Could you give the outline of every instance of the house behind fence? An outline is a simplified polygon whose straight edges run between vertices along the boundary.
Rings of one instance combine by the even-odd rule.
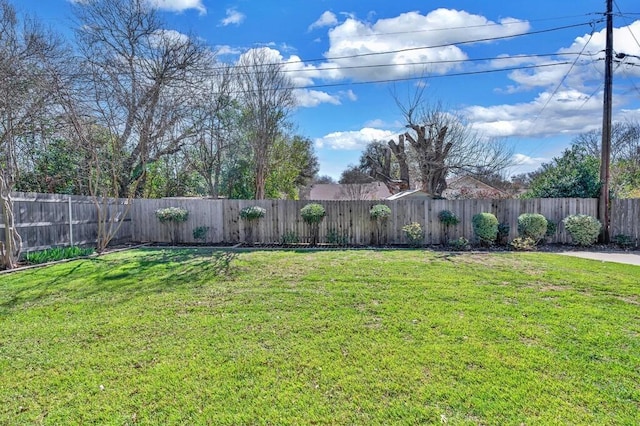
[[[367,245],[372,242],[375,227],[368,213],[373,205],[383,203],[391,208],[392,214],[385,226],[388,244],[407,244],[402,226],[417,221],[425,231],[424,244],[441,244],[458,237],[473,238],[472,215],[483,212],[493,213],[499,221],[510,225],[509,240],[517,236],[517,217],[523,213],[540,213],[558,225],[558,231],[550,242],[571,243],[561,220],[572,214],[584,214],[597,216],[597,199],[565,199],[498,199],[377,201],[371,200],[345,201],[317,201],[325,207],[327,214],[320,227],[320,242],[335,239],[347,244]],[[311,201],[271,200],[218,200],[180,198],[176,199],[135,199],[114,241],[115,244],[133,242],[169,243],[173,241],[184,243],[233,244],[245,241],[249,224],[240,219],[240,209],[256,205],[266,209],[266,215],[257,221],[252,237],[255,242],[267,244],[281,243],[284,239],[308,243],[310,236],[308,228],[300,216],[300,209]],[[95,244],[97,228],[96,206],[90,197],[60,195],[15,193],[15,217],[19,232],[23,238],[23,251],[31,251],[54,246]],[[611,235],[623,234],[632,238],[637,246],[640,239],[640,199],[612,200],[612,216]],[[171,226],[160,223],[155,214],[156,210],[168,207],[182,207],[189,211],[188,221]],[[448,229],[439,222],[438,215],[443,210],[449,210],[459,217],[461,223]],[[202,239],[195,239],[193,230],[197,228],[206,229]],[[0,223],[0,234],[5,226]]]

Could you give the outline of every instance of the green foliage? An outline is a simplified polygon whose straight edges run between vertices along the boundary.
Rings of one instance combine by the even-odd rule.
[[[342,233],[335,229],[330,229],[327,233],[327,243],[340,246],[345,246],[349,244],[349,235],[345,233]]]
[[[599,175],[599,162],[598,158],[588,155],[578,147],[574,146],[570,149],[565,150],[561,157],[554,158],[551,163],[543,164],[540,171],[535,172],[528,191],[523,197],[528,198],[597,198],[600,190]]]
[[[193,229],[193,238],[196,240],[200,240],[204,242],[206,240],[206,236],[210,228],[206,226],[199,226]]]
[[[240,211],[240,218],[246,221],[250,221],[257,220],[264,217],[266,213],[266,209],[258,206],[252,206],[244,208]]]
[[[313,143],[310,139],[297,135],[296,136],[279,138],[272,148],[269,161],[269,172],[266,178],[265,191],[267,198],[275,198],[298,199],[298,195],[299,189],[304,187],[309,184],[319,169],[319,164],[314,148]]]
[[[535,250],[536,246],[536,240],[528,236],[521,236],[515,238],[510,244],[513,249],[519,251],[528,251]]]
[[[157,217],[161,223],[173,222],[176,223],[185,222],[188,218],[188,210],[180,207],[170,207],[168,208],[158,209],[155,213]]]
[[[17,176],[16,185],[16,191],[82,195],[89,195],[88,181],[84,167],[88,161],[83,156],[84,151],[76,147],[73,142],[65,139],[54,139],[45,144],[39,145],[26,140],[25,143],[34,145],[27,148],[32,152],[33,157],[29,163],[32,163],[31,168],[23,171]]]
[[[506,223],[502,222],[498,224],[498,231],[496,241],[499,243],[497,244],[506,245],[509,236],[510,230],[511,228],[509,223]]]
[[[518,218],[518,232],[521,237],[529,238],[537,242],[541,241],[545,236],[547,232],[547,220],[543,215],[536,213],[523,213]]]
[[[391,209],[387,205],[381,204],[375,204],[370,210],[370,216],[372,220],[381,221],[387,220],[391,215]]]
[[[321,205],[317,203],[309,203],[303,207],[300,211],[300,213],[305,223],[310,224],[316,224],[321,222],[324,218],[326,214],[325,208]]]
[[[438,215],[438,217],[441,223],[447,226],[454,226],[458,224],[460,220],[459,219],[454,213],[448,210],[442,210]]]
[[[618,234],[613,238],[613,242],[617,244],[620,248],[625,249],[625,250],[633,247],[635,244],[633,237],[623,234]]]
[[[287,231],[282,235],[281,239],[281,243],[285,245],[294,244],[298,244],[300,241],[298,234],[294,231]]]
[[[405,234],[407,240],[410,246],[415,247],[419,247],[423,244],[424,238],[424,231],[421,225],[417,222],[413,222],[402,227],[402,230]]]
[[[470,241],[463,237],[459,237],[459,238],[452,240],[449,241],[449,246],[452,250],[457,251],[466,251],[470,249]]]
[[[563,221],[565,228],[570,235],[574,243],[581,246],[588,246],[592,245],[597,241],[602,225],[595,217],[582,214],[571,215],[562,220]]]
[[[472,221],[475,236],[476,236],[483,245],[492,245],[496,240],[498,232],[498,225],[499,223],[495,215],[488,213],[480,213],[473,216]]]
[[[76,246],[71,246],[69,247],[59,247],[47,249],[41,251],[27,252],[25,255],[25,260],[30,264],[39,264],[73,258],[88,256],[94,253],[94,248],[83,248]]]
[[[547,230],[545,234],[545,237],[550,238],[556,235],[557,231],[557,224],[549,219],[545,219],[547,220]]]

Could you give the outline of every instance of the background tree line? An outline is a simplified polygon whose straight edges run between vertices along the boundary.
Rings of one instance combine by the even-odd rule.
[[[168,29],[155,10],[144,0],[91,0],[74,4],[75,35],[71,41],[57,37],[33,20],[19,17],[8,0],[0,0],[4,33],[2,38],[3,62],[18,78],[6,76],[3,80],[4,99],[9,105],[2,105],[5,115],[20,112],[20,123],[7,115],[2,124],[14,123],[3,139],[3,175],[9,177],[7,182],[14,190],[126,197],[131,195],[151,197],[197,195],[235,198],[296,197],[299,187],[306,185],[319,169],[312,142],[297,133],[288,116],[295,106],[291,82],[268,48],[249,49],[234,65],[218,62],[214,51],[197,37]]]

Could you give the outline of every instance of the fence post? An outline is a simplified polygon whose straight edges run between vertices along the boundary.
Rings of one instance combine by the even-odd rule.
[[[74,245],[73,233],[72,214],[72,200],[70,195],[68,198],[68,205],[69,225],[69,238],[70,246]]]

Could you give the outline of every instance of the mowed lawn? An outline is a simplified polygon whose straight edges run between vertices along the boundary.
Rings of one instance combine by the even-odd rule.
[[[572,424],[632,425],[640,422],[640,268],[539,253],[452,254],[415,250],[384,251],[240,252],[228,275],[217,275],[211,250],[145,250],[130,251],[0,276],[0,424],[226,425],[335,424],[476,424],[499,425]]]

